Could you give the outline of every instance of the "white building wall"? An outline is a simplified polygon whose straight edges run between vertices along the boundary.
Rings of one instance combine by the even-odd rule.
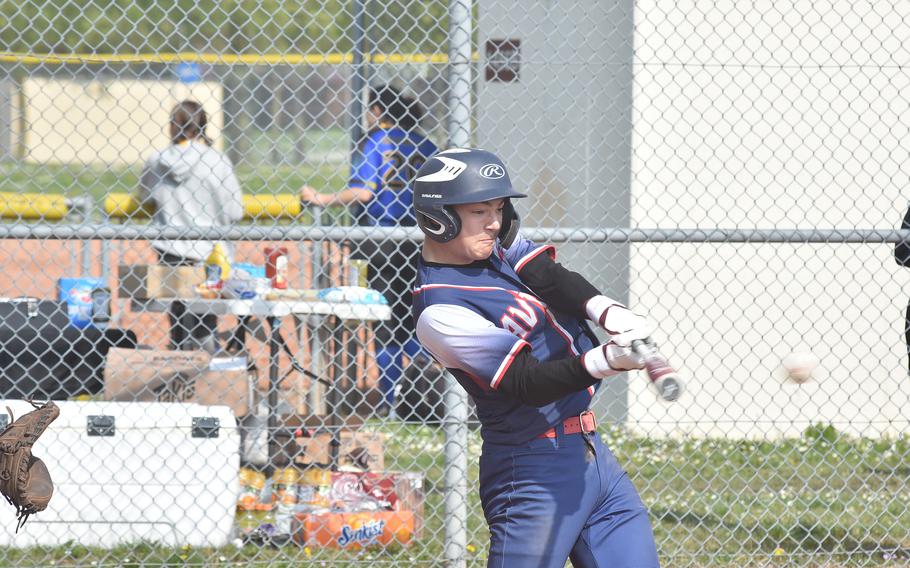
[[[572,227],[851,229],[896,228],[910,199],[910,96],[910,74],[910,4],[887,2],[662,2],[646,0],[632,4],[583,0],[575,3],[486,0],[479,3],[478,50],[491,38],[521,39],[521,78],[515,83],[478,82],[477,143],[504,155],[517,185],[532,196],[518,205],[528,225]],[[612,381],[599,401],[602,414],[653,435],[681,434],[741,437],[797,435],[814,422],[832,423],[842,431],[872,435],[907,431],[910,390],[903,336],[904,313],[910,291],[907,271],[894,264],[889,244],[654,244],[561,246],[562,261],[590,277],[607,292],[648,313],[658,326],[657,339],[688,381],[688,392],[678,405],[658,404],[641,375]],[[821,361],[813,382],[800,386],[781,381],[780,360],[792,350],[811,350]]]
[[[636,4],[631,226],[669,228],[897,228],[907,206],[910,111],[906,65],[910,60],[910,4],[887,2],[659,2],[651,0]],[[797,434],[812,422],[832,423],[841,431],[869,434],[907,432],[910,389],[903,343],[904,310],[910,293],[907,271],[894,264],[889,245],[672,244],[633,245],[631,258],[630,294],[634,305],[645,306],[661,328],[665,349],[689,380],[687,397],[676,407],[656,406],[640,380],[630,383],[628,423],[646,432],[759,437]],[[792,350],[810,350],[822,360],[814,381],[802,386],[781,383],[778,373],[781,358]]]

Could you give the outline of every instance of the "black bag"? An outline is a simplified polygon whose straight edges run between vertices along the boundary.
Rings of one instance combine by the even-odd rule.
[[[64,400],[77,394],[96,394],[102,392],[104,388],[103,374],[108,352],[111,347],[134,349],[138,347],[136,334],[133,330],[112,328],[102,330],[92,327],[80,329],[70,326],[63,331],[64,340],[69,346],[63,357],[62,365],[58,369],[58,373],[39,384],[40,389],[49,400]]]
[[[102,330],[92,327],[79,329],[71,325],[65,302],[27,298],[0,301],[0,396],[8,398],[64,399],[80,393],[94,394],[103,390],[103,370],[107,352],[111,346],[136,348],[136,336],[131,330],[113,329]]]
[[[9,398],[40,398],[39,382],[61,373],[62,355],[65,351],[63,332],[69,324],[69,318],[64,303],[32,298],[18,298],[0,301],[0,395]]]
[[[14,332],[27,328],[36,329],[42,329],[46,328],[61,331],[70,324],[66,303],[61,301],[45,300],[28,297],[10,298],[0,300],[0,330],[8,330]]]

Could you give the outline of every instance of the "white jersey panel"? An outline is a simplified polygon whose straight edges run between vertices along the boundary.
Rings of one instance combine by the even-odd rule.
[[[416,325],[417,336],[422,345],[446,368],[462,370],[487,386],[495,389],[517,353],[529,344],[506,330],[498,327],[477,313],[467,308],[449,304],[436,304],[426,308],[421,314]]]

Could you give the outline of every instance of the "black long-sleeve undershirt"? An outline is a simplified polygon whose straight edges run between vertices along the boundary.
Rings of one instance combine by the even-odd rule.
[[[586,319],[585,305],[588,300],[601,293],[589,282],[578,273],[568,270],[545,253],[541,253],[527,262],[521,269],[518,274],[522,281],[526,285],[539,297],[554,309],[581,319]]]
[[[551,361],[539,362],[526,348],[517,354],[500,381],[498,390],[510,394],[526,405],[540,407],[558,400],[570,394],[587,388],[599,381],[587,372],[581,362],[581,357],[572,357]]]
[[[572,357],[551,361],[539,362],[527,349],[523,349],[511,363],[499,384],[499,390],[510,394],[523,403],[531,406],[540,407],[558,400],[569,394],[585,389],[598,381],[585,370],[580,357]],[[544,253],[533,258],[524,265],[518,274],[524,283],[539,297],[552,308],[582,319],[586,319],[585,304],[591,298],[599,294],[598,290],[579,274],[567,269]]]

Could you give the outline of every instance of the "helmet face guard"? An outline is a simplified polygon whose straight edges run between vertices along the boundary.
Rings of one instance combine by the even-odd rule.
[[[498,199],[506,199],[500,236],[502,245],[508,248],[517,233],[519,223],[517,215],[511,203],[511,198],[527,196],[514,190],[504,163],[494,154],[485,150],[456,148],[443,151],[430,158],[418,171],[414,181],[414,204],[418,225],[427,237],[441,243],[452,241],[461,231],[461,221],[451,205],[485,202]]]

